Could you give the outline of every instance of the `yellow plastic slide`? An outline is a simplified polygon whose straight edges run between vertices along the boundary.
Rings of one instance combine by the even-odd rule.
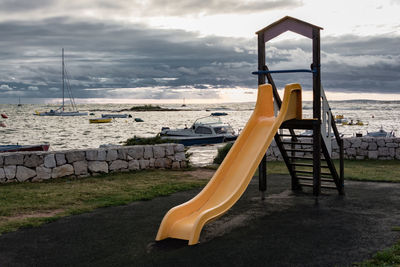
[[[252,178],[263,156],[266,152],[282,122],[293,118],[301,119],[302,115],[301,85],[293,84],[286,85],[281,109],[277,117],[274,116],[272,87],[268,84],[259,85],[258,91],[258,95],[255,109],[245,127],[211,180],[199,194],[189,201],[173,208],[166,214],[162,221],[156,237],[156,241],[168,238],[174,238],[188,240],[188,244],[191,245],[198,243],[200,233],[204,225],[214,219],[222,215],[232,207],[244,192]]]

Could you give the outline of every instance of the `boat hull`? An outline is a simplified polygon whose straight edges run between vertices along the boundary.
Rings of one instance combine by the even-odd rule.
[[[167,139],[177,143],[183,144],[185,146],[199,145],[214,144],[222,143],[228,141],[232,141],[236,139],[237,137],[226,138],[225,136],[205,136],[193,137],[173,136],[164,136],[160,137],[163,139]]]
[[[112,120],[112,118],[97,118],[95,119],[89,119],[89,122],[92,123],[110,123]]]
[[[37,145],[0,145],[0,153],[10,152],[29,151],[48,151],[50,146],[49,144],[41,144]]]
[[[101,114],[102,118],[128,118],[129,116],[129,114]]]
[[[85,112],[84,112],[37,112],[33,115],[44,116],[85,116],[89,114]]]

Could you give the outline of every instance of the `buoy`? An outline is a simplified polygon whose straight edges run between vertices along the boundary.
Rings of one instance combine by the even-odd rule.
[[[9,117],[5,114],[3,113],[2,112],[1,117],[7,119]]]
[[[2,122],[0,122],[0,127],[6,127],[6,124]]]

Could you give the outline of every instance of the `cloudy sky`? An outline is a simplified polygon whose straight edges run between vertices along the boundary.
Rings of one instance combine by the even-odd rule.
[[[59,98],[61,94],[61,48],[65,48],[65,60],[74,96],[78,98],[91,99],[80,101],[116,102],[120,99],[160,99],[165,101],[185,98],[189,101],[254,101],[257,77],[251,74],[257,67],[256,31],[287,15],[292,16],[324,28],[321,33],[322,77],[324,88],[333,99],[363,98],[400,100],[400,19],[400,0],[337,0],[333,1],[303,0],[178,0],[172,1],[150,0],[0,0],[0,103],[12,103],[19,97],[24,100],[46,98]],[[308,68],[311,62],[311,40],[288,33],[267,44],[267,64],[270,69]],[[273,77],[281,88],[285,83],[300,82],[306,91],[310,90],[311,78],[309,74],[277,75]]]

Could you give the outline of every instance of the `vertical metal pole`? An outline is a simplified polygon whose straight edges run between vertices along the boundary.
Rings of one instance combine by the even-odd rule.
[[[291,150],[292,148],[291,155],[291,169],[292,169],[290,173],[294,173],[295,171],[295,166],[294,164],[296,153],[297,152],[293,151],[297,149],[295,142],[296,141],[295,137],[291,137]],[[299,186],[296,177],[297,176],[291,175],[291,186],[292,190],[297,190]]]
[[[313,74],[313,118],[317,121],[313,128],[313,144],[314,148],[313,157],[314,164],[313,171],[313,192],[314,196],[318,196],[320,193],[320,187],[321,183],[320,179],[321,167],[321,92],[320,53],[320,30],[315,28],[313,30],[312,44],[313,48],[313,61],[312,66],[315,71]]]
[[[267,179],[266,181],[267,175],[267,159],[266,155],[264,155],[259,165],[259,190],[261,194],[261,199],[264,200],[265,198],[265,194],[267,187]]]
[[[340,181],[341,187],[340,194],[344,194],[344,147],[343,140],[344,139],[340,138],[339,146],[340,152]]]
[[[64,110],[64,79],[65,79],[64,77],[65,73],[64,58],[64,48],[62,48],[62,99],[63,97],[62,102],[62,110]]]
[[[267,164],[266,155],[265,153],[259,165],[259,190],[261,193],[261,199],[265,199],[265,193],[267,186]],[[264,34],[259,32],[258,37],[258,70],[263,70],[263,69],[265,65],[265,49]],[[264,84],[265,82],[265,75],[258,75],[258,85]]]

